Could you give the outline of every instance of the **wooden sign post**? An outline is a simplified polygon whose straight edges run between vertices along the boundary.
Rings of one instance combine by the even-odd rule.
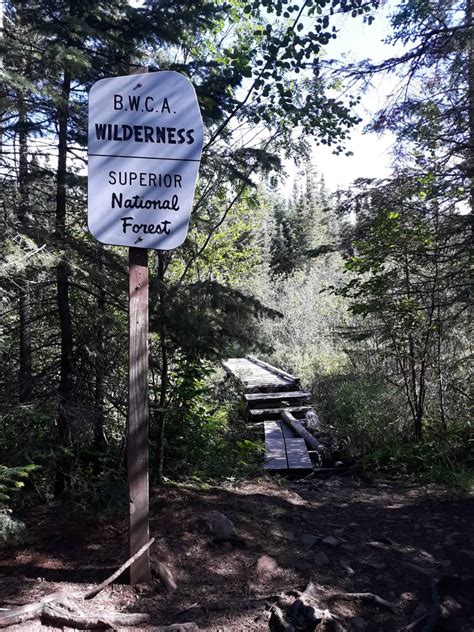
[[[128,317],[129,333],[128,401],[127,438],[127,467],[129,506],[129,556],[131,557],[145,544],[149,541],[149,450],[148,446],[149,424],[148,374],[149,366],[148,343],[149,298],[148,283],[148,250],[134,247],[129,247],[129,313]],[[149,548],[129,568],[129,581],[131,585],[151,581],[150,554]],[[146,69],[135,69],[130,74],[148,73]]]
[[[148,399],[148,250],[132,247],[129,250],[129,380],[128,411],[127,452],[127,467],[129,498],[129,555],[131,556],[149,541],[149,466],[148,443],[149,420]],[[149,556],[149,548],[130,567],[130,581],[131,585],[151,581]]]
[[[186,237],[203,143],[203,127],[194,87],[184,76],[171,71],[130,75],[100,80],[91,87],[89,98],[89,188],[88,222],[90,232],[102,243],[129,247],[129,381],[127,455],[129,498],[129,556],[133,556],[149,539],[148,384],[148,249],[169,250],[180,246]],[[148,550],[130,565],[130,584],[146,582],[151,579]]]

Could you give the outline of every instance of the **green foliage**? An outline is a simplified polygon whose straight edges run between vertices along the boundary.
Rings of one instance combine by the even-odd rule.
[[[262,447],[260,441],[253,440],[248,433],[241,408],[240,395],[230,389],[228,384],[222,386],[220,372],[217,376],[211,364],[204,361],[190,361],[183,357],[181,362],[171,374],[169,410],[166,420],[166,432],[167,452],[166,475],[175,480],[192,478],[206,480],[233,477],[244,477],[255,470],[259,463]]]
[[[38,469],[38,466],[33,464],[23,466],[9,467],[0,465],[0,510],[5,511],[10,505],[12,500],[12,496],[24,487],[27,480],[31,473]]]
[[[411,442],[400,440],[396,442],[388,440],[385,444],[365,457],[364,464],[369,469],[397,476],[411,476],[431,482],[447,484],[456,489],[471,491],[474,487],[474,443],[472,437],[472,424],[464,420],[458,423],[451,424],[447,436],[440,434],[436,427],[428,429],[424,440],[415,444]]]
[[[24,523],[14,518],[11,514],[11,505],[18,493],[25,485],[28,478],[38,467],[33,464],[23,466],[7,467],[0,464],[0,543],[5,544],[20,544],[26,541],[26,528]]]
[[[10,544],[17,545],[22,544],[27,540],[26,527],[23,522],[13,518],[8,511],[0,508],[0,543],[5,544]]]
[[[395,390],[388,385],[380,374],[350,372],[346,371],[316,377],[312,385],[316,398],[316,408],[324,425],[325,431],[340,448],[353,457],[358,457],[370,454],[384,446],[395,444],[403,434],[405,417],[404,412],[400,407],[400,398]]]
[[[467,284],[467,266],[465,243],[467,226],[452,200],[441,197],[442,177],[431,173],[420,179],[409,172],[403,172],[389,182],[361,184],[361,191],[357,196],[350,195],[348,207],[357,212],[358,222],[352,229],[354,252],[346,258],[346,280],[335,289],[336,294],[349,299],[349,308],[353,315],[364,318],[359,328],[352,332],[352,338],[368,343],[379,357],[386,376],[403,391],[412,416],[414,436],[420,440],[424,429],[424,417],[435,411],[437,395],[441,425],[446,426],[448,417],[454,415],[457,407],[453,400],[449,410],[447,380],[452,380],[453,384],[468,377],[458,370],[460,347],[454,342],[459,335],[464,336],[465,319],[463,315]]]

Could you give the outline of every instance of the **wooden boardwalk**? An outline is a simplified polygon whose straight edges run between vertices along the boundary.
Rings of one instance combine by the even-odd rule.
[[[245,358],[231,358],[221,362],[225,372],[240,383],[244,392],[244,399],[247,405],[247,421],[252,422],[262,422],[265,438],[265,469],[270,471],[289,472],[304,472],[314,468],[304,438],[296,434],[295,430],[282,420],[282,411],[286,411],[295,417],[304,418],[306,413],[312,409],[310,405],[311,393],[301,390],[300,379],[250,355]]]

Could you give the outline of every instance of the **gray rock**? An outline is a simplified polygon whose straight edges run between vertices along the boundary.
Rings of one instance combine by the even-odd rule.
[[[302,543],[306,548],[310,548],[314,546],[314,545],[319,539],[318,537],[311,533],[304,533],[301,539]]]
[[[444,599],[442,605],[447,611],[450,614],[456,614],[462,611],[462,606],[452,597],[448,595]]]
[[[260,581],[267,581],[271,579],[275,574],[279,568],[278,564],[274,558],[268,555],[264,554],[258,558],[256,565],[256,573]]]
[[[244,545],[244,541],[237,532],[233,523],[225,514],[217,511],[209,511],[205,517],[208,529],[215,541],[219,542],[223,542],[227,541]]]
[[[322,566],[326,565],[330,563],[330,560],[327,555],[323,552],[317,552],[314,556],[314,563],[318,566]]]
[[[340,541],[336,538],[332,536],[326,536],[322,541],[323,543],[333,547],[337,547],[339,545]]]

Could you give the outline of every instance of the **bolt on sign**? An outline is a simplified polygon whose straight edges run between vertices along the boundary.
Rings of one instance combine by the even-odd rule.
[[[162,71],[103,79],[92,85],[89,97],[89,130],[88,224],[91,234],[102,243],[115,245],[163,250],[173,249],[181,245],[186,237],[203,143],[203,124],[194,88],[186,77],[174,71]]]

